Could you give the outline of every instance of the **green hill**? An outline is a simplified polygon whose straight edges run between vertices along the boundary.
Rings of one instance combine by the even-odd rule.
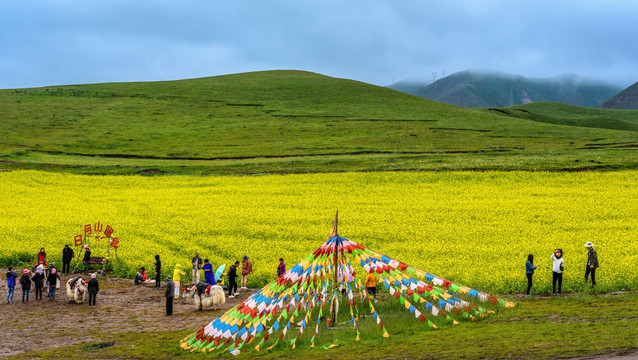
[[[0,169],[26,168],[87,173],[153,174],[160,173],[230,174],[287,173],[335,171],[489,169],[564,170],[599,168],[636,168],[637,134],[633,120],[638,112],[599,110],[602,117],[594,121],[586,110],[558,107],[528,114],[514,109],[478,110],[462,108],[428,100],[382,87],[300,71],[266,71],[178,81],[73,85],[0,91]],[[599,126],[586,126],[598,120]]]
[[[581,106],[596,107],[600,106],[603,102],[619,92],[622,89],[616,86],[602,83],[582,80],[574,76],[563,76],[546,79],[536,79],[504,74],[463,71],[441,79],[412,93],[425,98],[465,107],[501,107],[543,101],[552,101]]]

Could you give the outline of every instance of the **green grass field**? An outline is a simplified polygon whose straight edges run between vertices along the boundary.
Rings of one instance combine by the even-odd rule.
[[[0,135],[0,169],[31,169],[96,174],[244,174],[390,170],[395,171],[486,170],[547,170],[634,169],[638,167],[638,110],[600,110],[548,103],[531,104],[505,109],[467,109],[435,102],[381,87],[299,71],[268,71],[169,82],[123,83],[65,86],[0,91]]]

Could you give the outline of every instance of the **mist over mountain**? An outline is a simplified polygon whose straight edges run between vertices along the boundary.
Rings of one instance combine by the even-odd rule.
[[[464,107],[503,107],[541,101],[550,101],[589,107],[600,107],[602,103],[620,92],[623,88],[617,85],[600,81],[585,79],[576,75],[564,75],[548,78],[527,78],[523,76],[482,71],[463,71],[455,73],[416,90],[408,91],[402,90],[393,84],[389,87],[425,98]]]

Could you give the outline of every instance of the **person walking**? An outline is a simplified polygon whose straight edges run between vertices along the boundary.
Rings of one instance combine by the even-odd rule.
[[[533,258],[534,258],[532,254],[528,254],[528,259],[526,262],[526,274],[528,282],[527,293],[526,297],[531,297],[530,292],[532,286],[533,276],[535,270],[538,266],[538,264],[537,263],[534,267],[533,262]]]
[[[202,268],[204,272],[205,278],[205,283],[209,284],[210,285],[216,285],[215,276],[212,265],[209,261],[208,259],[204,259],[204,264]]]
[[[86,274],[89,274],[89,265],[91,256],[91,252],[89,246],[87,245],[84,246],[85,252],[85,253],[83,257],[83,261],[85,265],[85,270]]]
[[[242,262],[241,273],[241,289],[247,289],[247,281],[248,277],[253,271],[252,267],[252,263],[248,256],[244,255]]]
[[[591,274],[592,287],[596,285],[595,273],[597,268],[599,267],[598,256],[597,258],[597,253],[592,242],[588,242],[584,245],[588,250],[588,258],[585,273],[585,282],[587,282],[589,274]]]
[[[552,278],[553,292],[553,296],[560,296],[562,285],[563,274],[564,266],[564,261],[562,249],[555,249],[555,250],[551,257],[553,265],[552,266],[552,270],[553,274]],[[556,286],[558,282],[558,293],[556,290]]]
[[[22,288],[22,302],[25,303],[25,296],[26,298],[26,303],[29,303],[29,297],[32,281],[31,283],[31,279],[29,275],[29,270],[24,268],[23,273],[23,274],[20,280],[20,284]]]
[[[63,252],[62,260],[63,262],[63,266],[62,273],[66,273],[70,272],[70,264],[74,256],[74,252],[72,248],[67,244],[65,244],[65,246],[62,252]]]
[[[48,296],[49,300],[55,300],[55,296],[57,287],[57,283],[60,279],[59,275],[57,273],[57,269],[53,268],[49,273],[48,278],[47,276],[48,292]]]
[[[155,255],[155,264],[154,262],[155,268],[155,280],[156,280],[154,289],[155,288],[158,289],[160,288],[161,274],[161,262],[160,257],[159,255]]]
[[[367,275],[365,280],[364,287],[365,287],[368,294],[372,295],[373,300],[377,301],[376,300],[376,283],[377,281],[374,270],[371,270]]]
[[[175,293],[175,284],[172,280],[172,276],[167,276],[167,281],[165,294],[166,300],[166,316],[172,316],[173,310],[173,300]]]
[[[14,268],[10,267],[9,266],[6,276],[7,282],[8,292],[6,300],[6,303],[13,303],[13,299],[14,291],[16,283],[15,279],[17,278],[17,272],[12,269]]]
[[[277,271],[277,277],[279,277],[285,273],[286,271],[286,266],[283,258],[280,258],[279,260],[280,262]]]
[[[175,298],[179,298],[180,284],[181,276],[185,276],[186,274],[185,272],[181,270],[181,265],[176,263],[175,268],[173,273],[174,291],[174,296]]]
[[[229,282],[228,286],[229,292],[229,298],[233,298],[239,294],[237,291],[237,285],[236,281],[237,275],[237,266],[239,265],[239,261],[235,261],[235,262],[232,266],[231,264],[228,274],[228,278]]]
[[[44,285],[45,277],[44,271],[42,265],[38,265],[38,266],[35,273],[32,278],[33,284],[34,282],[36,300],[42,300],[42,290]]]
[[[200,279],[200,270],[202,267],[202,260],[197,251],[195,255],[192,260],[192,267],[193,265],[192,274],[192,283],[195,284],[199,283]]]
[[[92,273],[91,278],[88,282],[87,289],[87,291],[89,295],[89,306],[91,307],[95,307],[96,303],[96,296],[99,291],[99,283],[96,277],[96,273]]]

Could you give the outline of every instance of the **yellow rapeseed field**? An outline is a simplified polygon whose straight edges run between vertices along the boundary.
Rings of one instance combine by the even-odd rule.
[[[196,250],[215,265],[239,260],[245,253],[253,259],[255,272],[250,281],[251,286],[262,285],[275,278],[278,258],[283,257],[290,268],[327,240],[335,211],[340,210],[339,234],[377,251],[452,281],[495,293],[521,293],[526,287],[524,265],[528,254],[533,254],[540,265],[536,273],[535,291],[551,291],[551,254],[554,248],[563,248],[565,256],[564,291],[582,291],[586,256],[585,241],[593,241],[601,263],[597,278],[600,290],[638,289],[636,266],[638,260],[638,171],[565,173],[493,172],[397,173],[352,173],[239,177],[179,177],[87,176],[28,171],[0,173],[0,264],[7,266],[34,257],[40,247],[45,247],[50,260],[60,261],[64,243],[72,243],[74,235],[82,233],[85,224],[99,222],[111,225],[120,241],[116,271],[131,276],[140,265],[152,270],[153,255],[161,254],[165,275],[177,262],[187,269]],[[96,257],[101,250],[98,246],[93,252]]]

